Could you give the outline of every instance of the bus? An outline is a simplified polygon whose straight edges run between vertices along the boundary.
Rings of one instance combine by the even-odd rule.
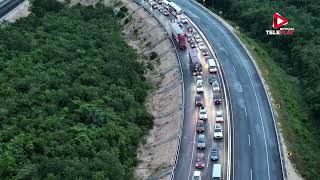
[[[168,4],[169,6],[169,10],[171,13],[172,14],[177,17],[180,15],[184,14],[183,13],[182,9],[177,5],[173,2],[169,2]]]

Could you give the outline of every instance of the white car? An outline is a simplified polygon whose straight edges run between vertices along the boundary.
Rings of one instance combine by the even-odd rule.
[[[216,114],[216,122],[219,123],[224,121],[223,118],[223,112],[221,111],[217,111]]]
[[[199,33],[198,32],[194,32],[193,35],[194,38],[196,39],[201,38]]]
[[[204,43],[202,42],[201,41],[198,45],[200,50],[203,51],[205,49],[207,49]]]
[[[185,17],[187,16],[183,16],[181,17],[181,21],[183,24],[187,24],[188,22],[187,18]]]
[[[214,139],[222,139],[223,137],[223,132],[222,125],[220,123],[216,123],[214,127]]]
[[[199,134],[197,138],[197,148],[200,149],[205,149],[206,145],[206,138],[204,134]]]
[[[220,90],[220,86],[217,80],[215,80],[214,82],[213,80],[212,87],[213,92],[219,92]]]
[[[196,87],[197,94],[198,93],[202,93],[204,90],[203,85],[204,84],[198,81]]]
[[[194,170],[193,176],[193,180],[201,180],[202,174],[202,172],[197,170],[195,172]]]
[[[201,75],[197,75],[199,76],[196,76],[196,82],[200,82],[203,83],[203,80]]]
[[[201,106],[203,107],[200,107],[199,112],[199,119],[202,120],[207,120],[208,119],[207,112],[205,108],[206,107]]]
[[[202,42],[202,39],[200,38],[195,38],[195,41],[198,43]]]

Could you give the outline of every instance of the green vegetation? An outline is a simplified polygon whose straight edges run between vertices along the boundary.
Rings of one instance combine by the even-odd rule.
[[[150,87],[143,76],[147,68],[136,60],[138,56],[134,50],[127,45],[122,35],[122,30],[113,14],[113,10],[99,5],[95,8],[78,6],[67,8],[53,0],[36,0],[32,9],[33,13],[26,18],[20,20],[14,24],[9,24],[0,28],[0,175],[1,179],[98,179],[109,180],[133,179],[133,168],[137,165],[136,148],[143,136],[152,125],[152,117],[145,109],[143,103]]]
[[[245,1],[227,0],[210,0],[206,2],[206,6],[216,12],[221,11],[223,17],[239,25],[241,32],[246,32],[238,36],[250,47],[255,47],[252,51],[261,69],[265,72],[264,77],[267,81],[271,89],[272,94],[275,99],[276,103],[280,105],[278,109],[279,118],[288,149],[293,153],[291,158],[304,178],[317,180],[320,179],[320,146],[319,142],[320,136],[320,123],[319,119],[320,113],[320,41],[320,17],[320,2],[317,0],[306,0],[302,1],[294,0],[270,1],[263,1],[249,0]],[[272,28],[272,14],[278,12],[285,17],[289,19],[289,23],[288,27],[295,27],[295,34],[292,36],[267,36],[265,30]]]

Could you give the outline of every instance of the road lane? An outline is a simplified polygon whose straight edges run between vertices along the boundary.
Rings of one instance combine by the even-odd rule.
[[[253,179],[270,180],[282,179],[281,165],[276,136],[273,123],[272,116],[268,101],[262,85],[254,66],[245,51],[240,44],[226,28],[207,12],[198,6],[186,0],[178,1],[174,0],[201,29],[215,49],[226,75],[232,101],[232,105],[235,131],[234,138],[234,179],[241,180],[251,179],[251,170]],[[247,134],[251,133],[251,148],[248,148],[247,141]],[[242,109],[246,106],[247,116]]]

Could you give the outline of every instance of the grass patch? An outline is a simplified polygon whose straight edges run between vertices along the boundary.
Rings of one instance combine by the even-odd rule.
[[[271,92],[273,100],[273,105],[277,113],[277,119],[281,123],[280,128],[283,135],[285,143],[289,151],[292,152],[290,159],[294,163],[300,174],[308,179],[319,179],[320,177],[319,173],[320,165],[320,156],[317,155],[320,153],[320,146],[317,141],[320,137],[318,130],[308,120],[307,110],[303,100],[304,94],[302,88],[300,90],[299,81],[295,78],[286,74],[284,70],[277,64],[267,52],[265,47],[263,45],[256,42],[252,39],[245,35],[240,33],[236,33],[243,43],[245,44],[257,63],[264,79],[269,87],[269,91]]]

